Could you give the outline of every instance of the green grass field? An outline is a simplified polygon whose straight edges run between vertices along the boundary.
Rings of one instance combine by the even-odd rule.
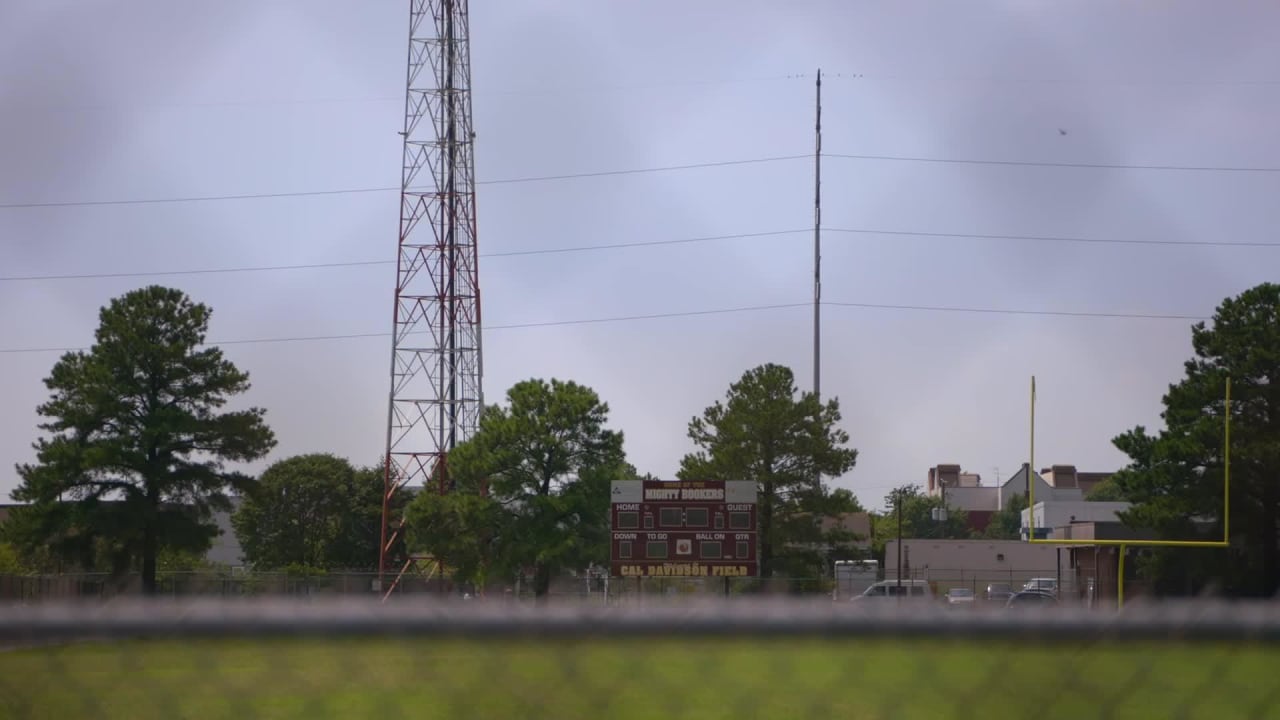
[[[0,652],[0,716],[7,718],[234,718],[544,718],[551,719],[792,718],[1069,718],[1280,717],[1275,674],[1280,665],[1280,648],[1237,645],[1120,644],[1087,646],[927,641],[668,640],[629,639],[617,641],[472,641],[302,640],[91,643]]]

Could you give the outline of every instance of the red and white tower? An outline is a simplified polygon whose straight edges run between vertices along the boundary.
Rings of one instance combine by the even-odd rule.
[[[410,23],[406,87],[398,261],[393,314],[393,332],[379,577],[380,589],[386,573],[405,570],[389,567],[389,553],[399,533],[399,522],[389,502],[394,492],[404,485],[422,484],[425,491],[448,491],[447,452],[476,431],[482,403],[481,323],[478,272],[468,13],[467,0],[410,0]]]

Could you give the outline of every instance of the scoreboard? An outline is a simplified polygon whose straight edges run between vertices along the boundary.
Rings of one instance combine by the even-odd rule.
[[[729,577],[758,575],[757,547],[756,482],[750,481],[646,481],[615,481],[611,488],[611,575],[623,577]]]

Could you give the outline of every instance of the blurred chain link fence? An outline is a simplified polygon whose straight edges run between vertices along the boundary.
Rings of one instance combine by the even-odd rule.
[[[891,566],[883,571],[842,574],[836,577],[726,578],[610,578],[603,568],[555,577],[550,594],[558,598],[572,598],[602,604],[631,604],[646,596],[735,596],[762,593],[790,595],[822,595],[845,600],[861,593],[878,581],[894,581],[897,572]],[[290,595],[327,595],[352,596],[377,594],[378,573],[365,571],[332,571],[307,574],[229,569],[213,571],[160,572],[158,578],[159,594],[175,598],[210,596],[219,597]],[[1084,602],[1115,597],[1116,579],[1112,573],[1055,572],[1038,569],[977,570],[961,568],[915,568],[903,572],[903,579],[928,583],[932,594],[943,595],[955,588],[964,588],[978,596],[1019,589],[1030,579],[1051,577],[1059,594],[1065,599]],[[0,600],[39,601],[138,595],[142,584],[138,574],[71,573],[51,575],[0,575]],[[405,573],[394,590],[397,595],[483,595],[495,599],[532,600],[532,583],[519,581],[494,583],[484,589],[434,573]],[[1143,584],[1135,579],[1127,581],[1129,595],[1142,595]]]
[[[830,578],[777,578],[766,581],[755,578],[612,578],[602,569],[554,577],[549,595],[559,598],[573,598],[601,604],[627,604],[641,596],[738,595],[767,591],[782,594],[833,594],[838,583]],[[216,571],[162,572],[157,575],[158,594],[172,598],[295,595],[349,596],[378,594],[378,573],[363,571],[333,571],[305,574],[284,572],[229,569]],[[43,575],[0,575],[0,601],[42,601],[87,598],[103,599],[138,594],[142,586],[139,574],[68,573]],[[465,596],[483,595],[494,599],[533,600],[533,587],[530,580],[494,583],[484,589],[439,574],[413,572],[400,578],[394,591],[396,595]],[[386,578],[388,586],[394,573]]]
[[[949,606],[929,601],[842,602],[791,598],[711,599],[655,598],[645,606],[540,605],[402,595],[383,603],[364,598],[261,598],[0,604],[0,718],[35,718],[670,718],[1280,718],[1280,603],[1127,604],[1123,612],[1087,610],[1077,605],[1019,609],[979,605]]]

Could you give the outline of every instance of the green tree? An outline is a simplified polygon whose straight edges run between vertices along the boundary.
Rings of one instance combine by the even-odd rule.
[[[943,498],[924,494],[918,485],[904,485],[889,491],[884,500],[886,511],[873,519],[875,539],[873,545],[877,558],[883,560],[884,546],[887,541],[897,539],[899,530],[899,509],[901,509],[901,538],[911,538],[966,539],[974,536],[968,525],[967,513],[960,509],[948,507],[946,521],[938,521],[933,518],[933,510],[944,507]]]
[[[1205,582],[1222,582],[1232,594],[1272,596],[1280,586],[1280,481],[1280,331],[1280,284],[1264,283],[1223,301],[1216,309],[1211,326],[1201,321],[1192,327],[1193,358],[1186,362],[1183,380],[1171,386],[1163,398],[1165,429],[1153,435],[1140,425],[1116,437],[1112,443],[1130,457],[1130,464],[1112,477],[1117,495],[1135,504],[1121,518],[1130,527],[1152,528],[1168,539],[1221,538],[1223,513],[1225,389],[1228,376],[1231,381],[1231,551],[1159,549],[1149,554],[1139,570],[1163,592],[1197,591]]]
[[[819,590],[823,586],[816,580],[833,576],[834,562],[838,560],[861,559],[866,553],[854,544],[869,539],[845,528],[838,521],[848,514],[866,512],[852,492],[844,488],[829,489],[824,483],[814,491],[797,494],[797,512],[784,517],[779,523],[779,535],[786,539],[785,551],[779,554],[777,569],[787,577],[805,579],[805,583],[792,585],[795,591]]]
[[[509,570],[507,553],[511,550],[511,516],[498,500],[484,492],[476,478],[468,478],[462,474],[480,467],[479,462],[462,460],[456,448],[451,456],[452,491],[441,495],[432,488],[418,494],[404,510],[404,530],[408,547],[427,552],[442,566],[442,570],[461,582],[473,584],[482,594],[490,576]]]
[[[982,533],[982,537],[989,539],[1014,540],[1021,538],[1022,519],[1021,514],[1028,506],[1027,496],[1019,493],[1012,496],[1006,504],[1005,508],[992,514],[989,523]]]
[[[498,567],[516,571],[532,568],[535,598],[545,600],[553,575],[562,568],[608,562],[610,482],[627,477],[622,433],[606,428],[609,408],[592,389],[570,381],[532,379],[515,384],[507,393],[508,405],[484,408],[477,434],[451,451],[447,461],[456,499],[429,498],[425,493],[414,500],[405,515],[412,546],[481,578]],[[430,526],[432,519],[473,534],[468,538],[457,538]]]
[[[24,505],[11,508],[7,519],[0,526],[0,547],[5,547],[18,565],[32,572],[45,573],[56,571],[57,562],[48,548],[24,541],[31,530],[26,526],[35,524],[37,519]],[[5,550],[0,550],[0,554],[5,554]]]
[[[730,386],[724,401],[718,401],[688,423],[688,434],[698,450],[683,457],[678,475],[681,480],[752,480],[758,485],[757,512],[760,576],[770,578],[780,569],[794,570],[794,563],[786,557],[812,541],[816,521],[813,510],[828,502],[829,491],[819,476],[840,476],[850,471],[856,463],[857,450],[845,447],[849,435],[838,427],[841,417],[837,398],[823,403],[811,392],[799,393],[790,368],[767,363],[750,370]]]
[[[26,564],[23,560],[16,547],[8,543],[0,543],[0,575],[11,575],[24,574],[30,571]]]
[[[356,468],[347,460],[328,453],[311,453],[292,457],[275,462],[263,472],[254,488],[246,494],[231,520],[246,558],[257,569],[277,569],[294,566],[324,569],[373,570],[378,562],[384,482],[381,467]],[[402,508],[407,499],[403,487],[393,499],[394,511]]]
[[[1107,501],[1117,501],[1122,502],[1127,500],[1121,487],[1111,478],[1107,478],[1093,487],[1085,496],[1085,500],[1102,502]]]
[[[18,542],[28,549],[44,545],[63,558],[83,560],[105,552],[114,571],[141,569],[143,593],[155,593],[158,554],[164,549],[205,553],[219,530],[210,520],[213,511],[230,509],[226,489],[250,487],[250,477],[225,469],[225,462],[248,462],[264,456],[276,443],[260,409],[218,412],[229,399],[250,389],[249,376],[224,358],[220,348],[203,346],[211,310],[177,290],[152,285],[115,298],[103,310],[91,350],[64,354],[45,381],[52,397],[37,410],[48,421],[38,426],[52,435],[36,441],[37,463],[18,465],[21,484],[12,494],[15,500],[29,502]]]

